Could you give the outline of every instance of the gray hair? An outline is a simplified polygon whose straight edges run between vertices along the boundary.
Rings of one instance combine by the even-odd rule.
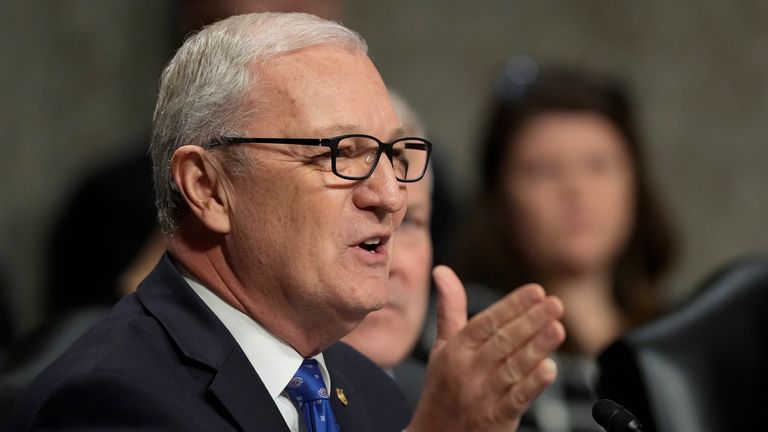
[[[400,120],[407,134],[425,138],[427,133],[424,123],[411,104],[398,92],[392,88],[388,88],[389,97],[394,109]]]
[[[398,92],[390,87],[388,87],[388,94],[392,105],[401,122],[406,134],[423,138],[427,138],[427,129],[422,119],[411,104]],[[432,170],[432,165],[430,164],[425,174],[425,178],[420,181],[430,181],[429,188],[430,197],[432,196],[434,185]]]
[[[360,35],[340,24],[303,13],[255,13],[231,17],[207,27],[187,39],[163,71],[160,81],[159,94],[153,118],[153,130],[150,151],[153,163],[153,172],[159,223],[164,232],[169,233],[175,230],[178,216],[186,207],[171,177],[170,162],[175,150],[184,145],[204,145],[225,135],[242,135],[247,123],[252,120],[264,103],[252,90],[259,87],[259,77],[254,67],[280,55],[315,45],[330,44],[367,54],[367,45]]]

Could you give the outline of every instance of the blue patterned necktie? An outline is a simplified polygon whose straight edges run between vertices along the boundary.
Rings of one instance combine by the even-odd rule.
[[[329,397],[329,392],[324,383],[321,372],[316,360],[312,359],[305,359],[294,376],[286,387],[286,391],[303,416],[308,432],[341,432],[333,413]]]

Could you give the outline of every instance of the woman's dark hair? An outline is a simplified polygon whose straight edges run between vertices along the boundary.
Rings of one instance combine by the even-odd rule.
[[[497,94],[494,99],[485,133],[480,142],[482,157],[482,192],[458,241],[455,268],[464,280],[483,284],[505,291],[535,280],[536,276],[526,261],[512,229],[515,225],[515,216],[508,208],[503,192],[502,182],[504,163],[516,138],[532,119],[544,113],[559,112],[590,113],[599,115],[608,120],[621,134],[634,169],[635,223],[627,245],[616,262],[613,287],[616,302],[631,326],[652,318],[661,311],[663,302],[657,287],[659,280],[671,265],[674,253],[674,242],[671,228],[650,185],[626,91],[620,83],[604,77],[571,69],[553,68],[537,71],[530,80],[520,79],[519,71],[506,70],[497,84]]]

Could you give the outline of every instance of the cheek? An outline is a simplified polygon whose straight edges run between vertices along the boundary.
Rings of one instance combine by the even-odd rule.
[[[615,243],[622,243],[626,241],[630,234],[634,225],[635,192],[632,185],[629,180],[623,180],[616,183],[608,188],[600,201],[603,218],[603,223]]]
[[[511,191],[508,195],[508,210],[514,217],[514,229],[518,236],[525,244],[525,248],[536,248],[550,241],[549,238],[556,235],[560,224],[559,216],[563,213],[556,191],[543,187],[529,187],[521,186]]]
[[[412,325],[420,326],[425,313],[429,294],[430,275],[432,259],[432,252],[431,247],[423,247],[409,255],[410,259],[407,270],[410,276],[407,280],[406,284],[402,288],[404,292],[405,302],[407,306],[407,315]]]
[[[400,232],[392,252],[392,261],[388,284],[390,302],[405,307],[407,316],[412,320],[414,315],[418,317],[421,313],[421,309],[425,308],[428,295],[432,257],[432,250],[428,230],[418,230],[409,228]]]
[[[273,236],[281,231],[282,227],[274,223],[274,219],[266,216],[281,209],[275,206],[275,199],[269,199],[261,188],[243,179],[239,184],[235,183],[234,188],[239,191],[235,199],[231,203],[231,232],[226,241],[232,245],[231,250],[238,254],[251,255],[261,255],[263,246],[271,242]]]
[[[345,191],[326,188],[321,180],[315,179],[291,182],[284,180],[270,182],[268,178],[260,178],[258,184],[241,185],[240,189],[243,193],[234,204],[234,225],[231,237],[232,249],[242,256],[242,268],[252,269],[270,277],[282,279],[289,278],[303,286],[315,286],[323,273],[333,272],[339,265],[333,261],[338,257],[338,244],[342,241],[339,227],[344,225],[342,218],[344,206],[343,197]]]
[[[306,265],[313,263],[331,266],[331,261],[338,252],[338,246],[345,244],[344,227],[350,224],[344,219],[346,202],[343,190],[330,190],[322,187],[321,183],[317,182],[319,186],[315,188],[298,189],[290,191],[288,195],[283,197],[284,202],[282,212],[269,217],[276,219],[282,227],[284,241],[282,247],[295,257],[295,264]]]
[[[410,267],[410,271],[413,276],[413,279],[419,282],[418,286],[422,287],[428,284],[430,275],[432,256],[432,251],[428,234],[426,234],[423,242],[424,246],[415,249],[410,255],[411,259],[409,263]],[[414,290],[418,292],[423,290]]]
[[[395,242],[395,246],[392,250],[391,273],[393,278],[406,280],[405,285],[409,287],[408,291],[421,291],[417,288],[428,283],[429,279],[432,256],[431,238],[428,230],[423,228],[416,229],[410,227],[407,229],[402,229],[397,235]]]

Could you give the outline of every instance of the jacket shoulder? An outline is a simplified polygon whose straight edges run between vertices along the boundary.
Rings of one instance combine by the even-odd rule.
[[[357,415],[365,417],[366,428],[361,426],[359,430],[384,431],[403,431],[410,421],[412,414],[410,406],[400,389],[391,377],[369,359],[345,343],[339,342],[324,352],[324,356],[330,372],[332,384],[338,392],[340,387],[348,400],[348,405],[339,404],[340,395],[331,392],[335,410],[346,410],[354,407],[359,411]]]
[[[29,411],[29,416],[14,416],[8,430],[20,431],[43,430],[79,431],[98,430],[138,430],[149,426],[165,430],[199,430],[195,423],[186,420],[190,417],[177,415],[185,410],[183,404],[156,391],[128,376],[113,372],[93,372],[72,374],[49,389],[44,399],[40,402],[18,407],[23,411]]]
[[[171,421],[169,414],[176,411],[170,398],[186,390],[199,391],[201,387],[188,378],[195,368],[180,368],[183,357],[179,355],[160,324],[144,310],[133,294],[121,300],[108,315],[80,338],[34,380],[15,409],[11,418],[16,422],[10,430],[31,430],[56,425],[76,425],[121,424],[130,425],[132,421],[146,421],[150,424],[163,424],[164,420]],[[64,427],[60,430],[77,430]],[[98,423],[99,419],[111,421]]]

